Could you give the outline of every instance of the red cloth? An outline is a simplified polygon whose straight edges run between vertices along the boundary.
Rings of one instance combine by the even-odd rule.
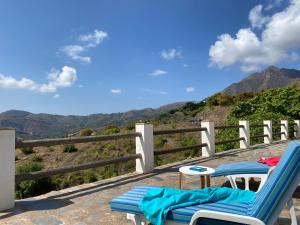
[[[265,158],[263,157],[257,162],[261,163],[266,164],[270,166],[276,166],[280,160],[280,157],[271,157]]]

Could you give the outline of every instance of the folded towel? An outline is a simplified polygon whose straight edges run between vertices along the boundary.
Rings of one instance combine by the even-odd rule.
[[[267,158],[263,157],[257,162],[265,164],[269,166],[276,166],[280,160],[280,157],[269,157]]]

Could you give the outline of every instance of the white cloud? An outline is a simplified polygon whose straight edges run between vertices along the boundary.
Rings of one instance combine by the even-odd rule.
[[[190,93],[195,91],[195,88],[193,87],[187,87],[186,90],[187,93]]]
[[[176,58],[180,58],[182,55],[181,56],[181,51],[179,51],[174,48],[166,50],[162,50],[160,54],[163,59],[167,60],[171,60]]]
[[[141,91],[151,94],[165,95],[169,94],[165,91],[158,90],[146,88],[142,88]]]
[[[271,4],[270,2],[265,8],[266,10],[270,10],[280,5],[283,1],[284,0],[273,0],[275,1],[271,0]]]
[[[62,52],[64,53],[73,60],[78,61],[84,62],[85,63],[89,63],[91,62],[91,58],[87,56],[81,56],[80,54],[87,50],[86,49],[86,48],[82,46],[78,45],[68,45],[64,47],[63,46]]]
[[[151,74],[153,76],[161,76],[167,74],[167,71],[161,70],[162,69],[158,69],[154,70]]]
[[[91,57],[87,56],[82,56],[82,53],[86,52],[88,49],[97,47],[100,43],[102,43],[107,37],[108,39],[108,35],[106,32],[99,30],[95,29],[93,33],[82,35],[79,36],[78,41],[80,42],[79,44],[67,45],[62,48],[61,51],[71,59],[75,61],[79,61],[85,63],[91,63]]]
[[[110,93],[115,94],[122,94],[122,90],[120,89],[112,89],[111,88]]]
[[[60,95],[59,94],[56,94],[52,97],[56,99],[60,98]]]
[[[262,12],[263,6],[261,5],[257,5],[250,11],[249,16],[249,20],[253,28],[262,28],[270,19],[271,18],[267,16],[263,16]]]
[[[214,65],[220,68],[235,65],[239,65],[242,71],[250,71],[261,67],[262,66],[272,65],[285,60],[297,60],[298,56],[294,51],[300,48],[300,0],[291,0],[290,5],[282,11],[278,12],[271,16],[269,21],[265,24],[265,28],[263,29],[260,37],[253,32],[251,28],[246,28],[240,29],[237,33],[235,38],[228,34],[223,34],[219,36],[217,41],[210,48],[209,54],[211,63],[210,65]]]
[[[85,42],[87,43],[86,47],[95,47],[97,46],[108,37],[108,34],[106,32],[99,30],[95,29],[97,30],[94,30],[94,33],[92,33],[84,35],[80,35],[79,38],[80,41]]]
[[[75,68],[64,66],[61,71],[53,70],[52,70],[48,76],[48,83],[44,83],[40,84],[30,79],[24,77],[19,80],[18,80],[11,76],[6,76],[2,74],[0,74],[0,87],[5,88],[27,89],[28,90],[39,93],[52,93],[56,92],[58,88],[69,87],[73,85],[76,82],[77,78],[77,73]]]

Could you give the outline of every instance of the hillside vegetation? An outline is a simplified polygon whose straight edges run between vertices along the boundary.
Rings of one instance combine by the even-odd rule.
[[[250,124],[262,124],[264,120],[268,119],[273,121],[273,132],[276,133],[280,132],[280,120],[289,120],[291,124],[294,119],[299,119],[300,115],[300,93],[299,89],[291,87],[284,87],[286,88],[269,89],[262,92],[244,101],[239,101],[235,104],[227,118],[225,124],[237,124],[239,120],[246,120],[250,121]],[[238,130],[225,130],[217,134],[217,138],[221,140],[228,138],[236,138],[238,134]],[[257,135],[263,133],[263,128],[250,128],[250,135]],[[238,147],[238,143],[234,144],[228,144],[219,146],[218,150],[221,151],[224,149],[233,148]],[[257,139],[252,139],[252,144],[261,143],[263,138]],[[274,137],[276,141],[281,137],[278,135]],[[289,126],[290,128],[291,133],[293,126]]]
[[[262,124],[262,120],[269,119],[278,124],[281,119],[286,119],[290,120],[299,118],[300,112],[300,91],[294,87],[271,89],[258,93],[250,93],[234,96],[230,96],[223,93],[217,94],[199,102],[190,102],[180,107],[172,109],[163,113],[156,117],[145,121],[154,124],[154,129],[170,129],[200,126],[199,120],[213,120],[217,125],[226,124],[238,124],[238,120],[250,120],[251,124]],[[135,144],[134,139],[125,139],[122,140],[61,146],[19,149],[17,151],[16,161],[18,174],[26,172],[77,164],[103,159],[120,156],[135,152]],[[111,165],[91,170],[86,170],[33,181],[26,181],[17,186],[16,193],[18,198],[28,197],[43,193],[52,190],[56,190],[84,183],[91,182],[123,174],[134,171],[135,165],[135,161],[130,161],[125,163],[116,165]],[[202,142],[199,132],[191,133],[155,136],[154,142],[155,148],[161,150],[176,147],[194,145]],[[115,124],[111,124],[100,130],[94,130],[90,128],[85,128],[81,130],[80,135],[84,136],[95,135],[102,135],[132,132],[134,129],[134,123],[130,122],[122,126]],[[155,164],[156,166],[193,157],[200,156],[201,152],[200,149],[190,149],[188,151],[160,156],[155,158]],[[216,140],[218,141],[238,138],[238,129],[228,129],[219,131],[216,135]],[[222,145],[217,146],[217,151],[223,151],[232,148],[238,147],[238,143]],[[262,128],[251,128],[251,134],[262,134]],[[262,139],[256,139],[252,144],[262,142]],[[274,125],[275,131],[281,127]]]

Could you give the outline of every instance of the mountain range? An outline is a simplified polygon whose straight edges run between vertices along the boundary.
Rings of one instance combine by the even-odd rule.
[[[16,110],[11,110],[1,113],[0,114],[0,127],[11,127],[16,129],[18,137],[27,138],[43,138],[64,137],[70,134],[78,132],[82,128],[88,127],[94,129],[100,129],[108,125],[114,124],[117,125],[122,125],[131,122],[142,120],[147,120],[160,115],[161,114],[180,107],[184,105],[184,102],[179,102],[177,103],[169,104],[155,109],[149,108],[138,110],[133,110],[122,113],[100,114],[94,114],[83,116],[67,115],[69,116],[46,114],[44,113],[36,114],[24,111]]]
[[[266,69],[260,72],[253,73],[239,82],[238,83],[234,83],[229,86],[223,90],[223,94],[224,93],[228,95],[235,95],[244,93],[249,92],[258,92],[270,88],[274,88],[286,86],[290,86],[294,84],[299,84],[300,80],[300,70],[292,69],[280,68],[273,66],[271,66]]]
[[[131,122],[135,122],[141,120],[147,120],[155,118],[162,114],[181,107],[187,103],[185,102],[179,102],[177,103],[169,104],[155,109],[149,108],[138,110],[132,110],[124,113],[98,114],[93,114],[85,116],[77,116],[71,115],[67,116],[46,114],[44,113],[36,114],[24,111],[12,110],[0,113],[0,127],[11,127],[16,128],[18,137],[26,138],[43,138],[64,137],[77,132],[82,128],[87,127],[94,129],[100,129],[110,124],[121,125]],[[232,84],[223,90],[222,93],[231,96],[248,92],[258,92],[268,88],[272,88],[295,85],[300,85],[300,70],[281,68],[271,66],[260,72],[253,73],[239,82]]]

